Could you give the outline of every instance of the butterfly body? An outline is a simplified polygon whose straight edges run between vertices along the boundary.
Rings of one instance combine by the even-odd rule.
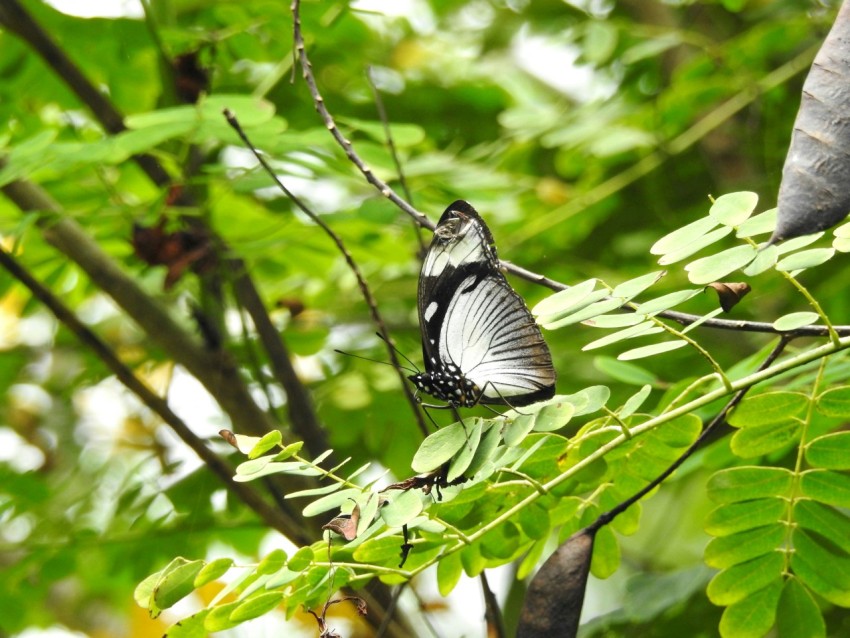
[[[459,200],[448,207],[437,224],[432,242],[425,257],[419,279],[418,306],[426,372],[409,376],[418,389],[456,407],[470,407],[479,403],[523,406],[555,396],[555,374],[549,351],[537,326],[521,297],[511,288],[501,271],[491,233],[475,209],[467,203]]]

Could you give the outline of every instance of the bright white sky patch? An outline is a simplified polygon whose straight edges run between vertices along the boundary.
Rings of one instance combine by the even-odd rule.
[[[517,64],[530,74],[580,103],[586,103],[597,99],[609,97],[616,89],[616,85],[605,80],[589,66],[576,64],[580,52],[578,47],[556,43],[552,38],[531,34],[525,26],[517,35],[513,43],[513,57]]]
[[[130,17],[139,18],[143,16],[143,9],[140,0],[47,0],[48,4],[65,14],[86,18],[99,17],[111,18],[124,17]]]

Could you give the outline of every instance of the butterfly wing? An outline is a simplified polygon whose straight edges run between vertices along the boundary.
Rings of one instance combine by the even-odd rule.
[[[418,306],[426,371],[431,372],[443,370],[453,364],[482,390],[481,401],[487,403],[509,403],[518,407],[554,396],[555,373],[548,348],[539,329],[521,297],[512,289],[502,274],[489,229],[474,209],[467,202],[457,201],[447,208],[436,228],[434,238],[424,261],[419,282]]]

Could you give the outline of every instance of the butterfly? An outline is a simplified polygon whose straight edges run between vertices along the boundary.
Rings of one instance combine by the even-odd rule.
[[[408,376],[417,389],[456,407],[471,407],[477,404],[506,404],[516,408],[554,397],[556,375],[549,350],[536,323],[522,298],[513,290],[501,272],[491,232],[475,209],[465,201],[458,200],[447,208],[438,222],[420,273],[418,289],[418,307],[425,371]]]

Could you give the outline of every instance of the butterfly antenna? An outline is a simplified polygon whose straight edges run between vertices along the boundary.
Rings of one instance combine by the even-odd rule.
[[[395,367],[392,363],[378,360],[347,352],[338,349],[334,349],[334,352],[347,356],[360,359],[366,361],[379,364]],[[402,369],[414,374],[419,373],[419,369],[402,367]]]
[[[416,370],[416,374],[420,372],[417,367],[415,363],[413,362],[391,342],[384,338],[384,336],[378,332],[376,332],[376,336],[377,336],[391,347],[395,352],[412,366]]]

